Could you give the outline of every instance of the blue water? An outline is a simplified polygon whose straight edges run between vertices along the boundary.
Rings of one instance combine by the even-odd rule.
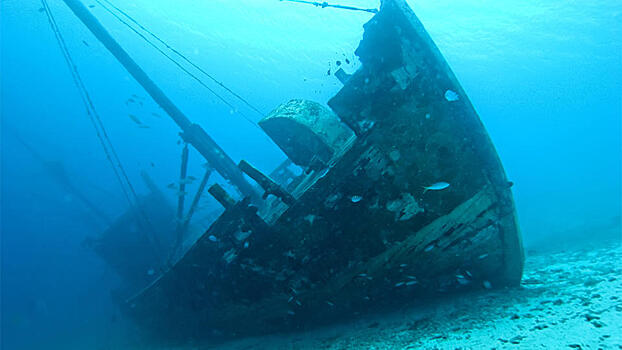
[[[525,246],[561,244],[570,239],[587,241],[601,239],[597,233],[619,223],[621,209],[622,23],[622,2],[616,0],[536,1],[421,0],[409,2],[459,79],[485,125],[499,153],[513,187]],[[110,289],[118,283],[117,278],[94,253],[80,245],[86,237],[94,236],[106,227],[81,202],[51,177],[50,162],[61,162],[71,182],[109,217],[118,216],[129,208],[86,113],[39,0],[2,0],[1,5],[1,198],[2,262],[1,344],[3,349],[108,349],[113,337],[131,337],[132,330],[118,314],[110,297]],[[359,66],[353,53],[363,33],[362,25],[373,16],[368,13],[329,9],[270,0],[212,0],[208,1],[118,0],[113,2],[265,113],[290,98],[303,98],[325,103],[342,86],[326,71],[345,57],[351,61],[348,70],[353,71]],[[156,183],[163,188],[178,178],[180,150],[178,128],[59,0],[47,1],[115,148],[137,192],[146,193],[139,171],[147,169]],[[224,104],[152,49],[97,5],[92,11],[166,93],[193,121],[202,125],[236,162],[243,158],[267,173],[286,158],[245,116],[255,122],[262,118],[237,100],[228,98],[244,116]],[[190,151],[189,174],[200,177],[203,171],[200,154]],[[369,8],[378,7],[378,1],[341,1],[337,3]],[[17,138],[29,144],[46,162],[39,161]],[[126,101],[134,94],[144,99],[143,106]],[[148,128],[140,128],[127,114],[135,114]],[[220,94],[227,95],[219,86],[207,81]],[[176,193],[166,192],[172,203]]]

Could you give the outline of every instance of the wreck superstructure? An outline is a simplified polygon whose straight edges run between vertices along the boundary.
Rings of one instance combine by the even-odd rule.
[[[276,109],[258,123],[290,160],[267,176],[243,160],[235,167],[199,126],[186,121],[179,122],[189,143],[195,145],[213,167],[239,188],[244,197],[236,202],[220,185],[213,185],[208,191],[226,210],[184,255],[137,293],[124,299],[122,309],[142,326],[163,338],[180,340],[249,335],[304,328],[311,325],[424,296],[470,288],[512,286],[520,283],[523,265],[523,250],[509,183],[493,145],[468,98],[429,35],[404,0],[383,0],[380,10],[365,26],[364,36],[356,52],[362,65],[353,75],[337,74],[344,86],[328,103],[329,109],[312,101],[292,100]],[[441,191],[425,191],[423,187],[442,181],[451,185]],[[297,176],[287,169],[290,161],[306,170]],[[256,185],[247,184],[242,172],[254,180]],[[166,111],[175,114],[175,107]]]

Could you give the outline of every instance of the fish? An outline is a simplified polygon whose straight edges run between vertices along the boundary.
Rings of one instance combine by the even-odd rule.
[[[361,196],[355,195],[351,197],[351,201],[354,203],[356,203],[362,200],[363,197]]]
[[[171,183],[169,184],[165,187],[172,189],[177,189],[177,185],[176,187],[175,183]]]
[[[346,58],[345,60],[346,64],[350,64],[350,60]]]
[[[450,185],[449,183],[440,181],[429,186],[425,186],[423,187],[424,189],[423,193],[425,193],[429,190],[437,191],[445,189],[449,187]]]
[[[447,90],[444,95],[445,99],[450,102],[458,101],[459,99],[459,95],[455,92],[451,90]]]
[[[208,238],[209,240],[213,242],[217,242],[218,240],[218,238],[216,236],[212,235],[211,234]]]
[[[85,46],[89,47],[90,46],[84,39],[82,42]]]
[[[195,181],[197,178],[193,176],[187,176],[187,180],[188,179],[191,181]]]
[[[155,117],[160,118],[162,118],[162,116],[154,112],[150,113]]]
[[[180,179],[179,182],[181,184],[185,184],[183,185],[190,184],[194,181],[194,180],[187,178],[183,178],[185,179]]]
[[[155,273],[154,269],[150,269],[147,271],[147,275],[151,276],[155,274]]]
[[[470,280],[468,279],[463,275],[457,274],[456,277],[457,282],[461,285],[466,285],[470,283]]]
[[[135,115],[131,114],[128,115],[130,119],[138,125],[142,125],[142,123]]]

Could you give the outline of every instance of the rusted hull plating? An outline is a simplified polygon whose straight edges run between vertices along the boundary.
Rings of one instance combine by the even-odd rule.
[[[497,154],[472,105],[442,56],[404,0],[384,0],[380,12],[365,25],[364,37],[356,52],[363,65],[328,104],[339,118],[355,132],[356,138],[328,168],[292,192],[296,200],[269,220],[246,201],[241,201],[229,208],[184,257],[166,274],[139,295],[127,301],[126,310],[140,323],[169,340],[258,334],[299,328],[424,296],[467,289],[518,285],[522,276],[523,252],[510,187]],[[423,187],[440,181],[448,182],[451,186],[441,191],[423,191]]]

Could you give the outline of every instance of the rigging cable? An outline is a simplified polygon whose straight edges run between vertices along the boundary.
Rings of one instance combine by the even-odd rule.
[[[79,91],[81,98],[83,102],[88,116],[96,130],[96,134],[101,144],[105,154],[111,165],[124,194],[130,205],[137,208],[139,213],[142,218],[149,226],[153,226],[139,204],[138,196],[110,140],[99,115],[96,110],[93,102],[70,54],[68,48],[52,13],[47,0],[41,0],[42,4],[59,46],[70,71],[74,82]],[[153,235],[147,235],[152,241],[154,251],[158,256],[160,252],[160,244],[157,238]]]
[[[218,98],[221,101],[233,110],[238,113],[246,120],[256,127],[258,127],[255,121],[249,118],[246,114],[239,110],[215,91],[207,85],[199,78],[170,56],[146,37],[110,9],[99,0],[94,0],[103,8],[145,41],[173,63],[179,68]],[[127,17],[145,31],[161,42],[168,48],[170,49],[204,74],[224,88],[249,106],[255,111],[263,116],[266,116],[237,94],[218,81],[202,69],[196,65],[176,50],[171,47],[133,19],[106,0],[105,1]]]
[[[334,8],[350,10],[367,12],[372,13],[378,13],[378,10],[374,8],[368,9],[349,6],[330,4],[326,2],[320,2],[301,0],[281,0],[279,1],[284,1],[300,3],[313,5],[317,7],[325,8],[329,7]]]
[[[206,76],[242,102],[257,113],[263,117],[266,115],[245,99],[218,80],[211,75],[180,52],[171,46],[169,44],[139,23],[133,18],[125,12],[113,4],[108,0],[102,0],[122,14],[132,22],[140,28],[162,44],[167,48],[176,54],[186,62]]]

